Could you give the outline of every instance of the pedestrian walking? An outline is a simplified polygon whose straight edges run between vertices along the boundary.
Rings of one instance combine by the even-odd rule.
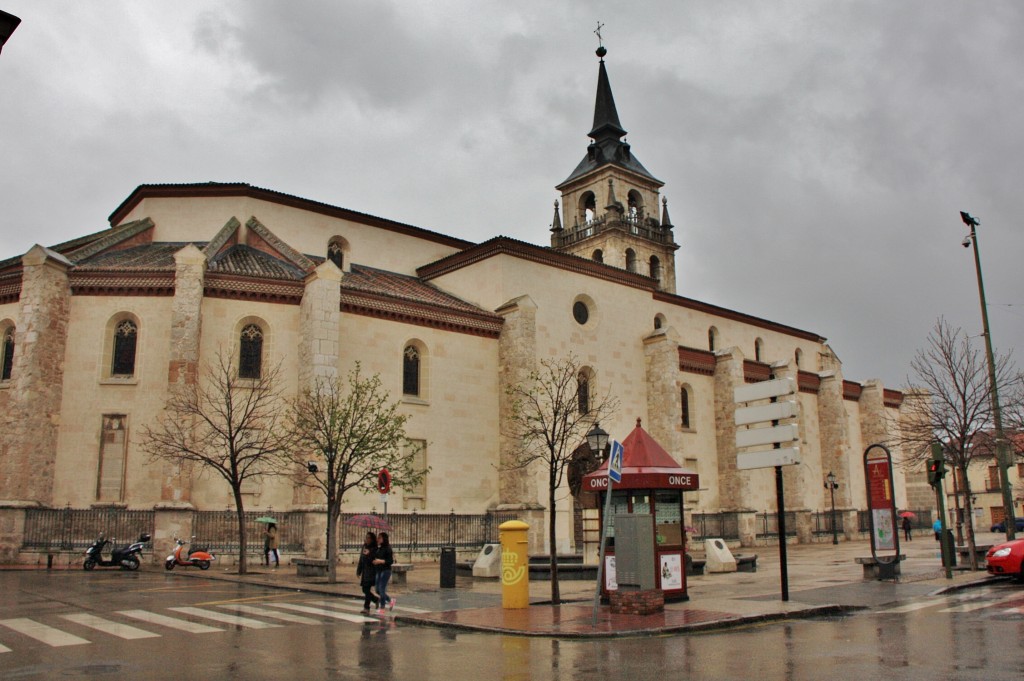
[[[912,524],[911,520],[909,516],[904,516],[902,520],[902,528],[904,532],[905,540],[910,541],[912,540]]]
[[[934,532],[936,542],[941,540],[941,519],[936,519],[934,522],[932,527]]]
[[[381,532],[377,538],[377,552],[372,562],[376,567],[376,589],[379,599],[378,615],[383,615],[388,610],[393,610],[395,603],[395,599],[388,596],[386,591],[388,583],[391,577],[391,568],[394,562],[394,555],[390,544],[388,532]]]
[[[361,614],[369,614],[371,601],[375,607],[380,603],[379,598],[372,593],[371,589],[375,586],[377,571],[374,561],[377,553],[377,536],[371,531],[367,531],[358,562],[356,573],[360,578],[360,583],[364,596],[364,602]]]
[[[266,563],[269,567],[271,557],[273,558],[275,570],[279,566],[278,535],[276,524],[272,523],[268,523],[265,532]]]

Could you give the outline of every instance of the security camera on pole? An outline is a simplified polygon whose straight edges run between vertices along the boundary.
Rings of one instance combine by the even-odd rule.
[[[781,598],[784,602],[789,600],[783,477],[782,466],[801,463],[799,448],[791,445],[799,439],[797,423],[779,424],[782,420],[795,418],[798,412],[795,397],[784,400],[778,398],[794,396],[796,392],[796,382],[791,378],[779,378],[743,386],[735,389],[734,398],[738,406],[735,413],[736,426],[748,426],[736,432],[736,448],[747,450],[737,453],[737,469],[744,470],[775,467],[778,522],[778,537],[780,556]],[[772,449],[759,449],[766,445],[771,445]]]

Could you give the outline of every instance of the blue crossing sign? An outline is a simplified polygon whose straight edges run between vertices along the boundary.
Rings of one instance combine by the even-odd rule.
[[[621,482],[622,476],[623,454],[624,449],[621,443],[616,440],[612,440],[611,447],[608,471],[608,476],[612,482],[617,483]]]

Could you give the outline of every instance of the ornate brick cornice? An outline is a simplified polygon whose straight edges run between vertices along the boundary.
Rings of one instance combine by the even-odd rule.
[[[0,304],[15,302],[20,298],[22,283],[22,268],[18,266],[0,275]]]
[[[851,401],[858,401],[860,397],[862,390],[861,384],[851,381],[843,380],[843,399]]]
[[[772,374],[771,365],[753,360],[744,360],[744,381],[747,383],[752,383],[764,381],[770,379]]]
[[[487,313],[476,314],[468,311],[446,309],[359,291],[342,290],[341,295],[340,312],[365,316],[491,338],[498,338],[504,321],[500,316]]]
[[[204,295],[209,297],[248,300],[295,305],[300,304],[304,290],[303,282],[291,281],[250,279],[237,276],[207,273],[204,282]]]
[[[896,408],[900,408],[904,400],[904,393],[896,390],[884,389],[883,392],[883,403],[885,407]]]
[[[679,358],[679,367],[680,371],[702,375],[713,376],[716,362],[714,353],[710,351],[696,349],[683,346],[679,346],[678,350]]]
[[[817,374],[805,371],[798,371],[797,377],[798,391],[804,393],[817,394],[820,390],[820,385],[821,379]]]
[[[69,274],[69,284],[73,295],[158,296],[174,296],[174,273],[163,270],[137,270],[133,271],[117,270],[72,270]]]

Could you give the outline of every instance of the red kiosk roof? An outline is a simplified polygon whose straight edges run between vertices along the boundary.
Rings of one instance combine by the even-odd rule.
[[[615,489],[667,489],[696,490],[699,486],[698,474],[684,469],[641,427],[639,417],[636,426],[623,442],[622,482],[614,484]],[[583,491],[598,492],[608,490],[608,461],[606,460],[598,469],[583,477]]]

